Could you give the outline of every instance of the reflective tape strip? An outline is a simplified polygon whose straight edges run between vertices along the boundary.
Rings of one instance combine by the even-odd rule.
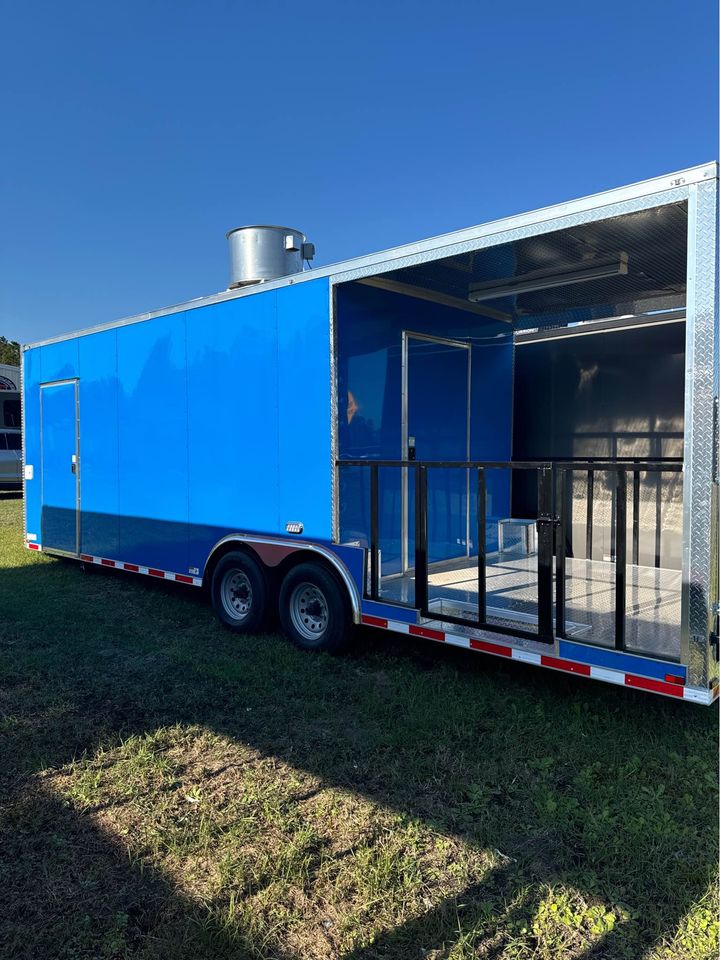
[[[541,655],[541,665],[553,668],[554,669],[573,673],[585,676],[591,676],[591,668],[589,665],[563,659],[552,656],[545,655]]]
[[[390,620],[375,616],[363,615],[362,620],[364,624],[397,633],[402,633],[429,639],[466,649],[483,652],[492,655],[607,682],[677,698],[683,698],[696,703],[709,704],[717,697],[720,689],[717,685],[711,690],[704,690],[683,685],[680,679],[668,673],[669,681],[661,681],[557,657],[507,645],[478,639],[464,635],[435,630],[427,627]]]
[[[435,640],[440,642],[444,642],[446,638],[446,633],[443,631],[439,631],[411,624],[408,631],[412,635],[423,637],[429,639]]]
[[[86,563],[91,563],[103,566],[151,576],[158,578],[195,586],[202,586],[202,578],[185,575],[131,563],[84,554],[80,554],[79,559]]]
[[[512,657],[513,651],[511,647],[503,645],[488,642],[471,638],[469,642],[470,649],[479,650],[500,656],[508,657]]]
[[[626,674],[625,677],[625,685],[631,687],[665,694],[671,696],[682,698],[684,693],[684,687],[674,684],[642,677]]]
[[[362,615],[361,622],[365,625],[386,629],[388,626],[388,620],[384,618],[381,618],[369,615]]]
[[[26,547],[31,550],[38,551],[42,550],[41,549],[41,545],[39,543],[33,542],[27,542]]]

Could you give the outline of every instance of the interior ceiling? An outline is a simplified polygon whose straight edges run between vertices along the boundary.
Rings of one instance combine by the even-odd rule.
[[[685,307],[686,281],[687,208],[685,203],[666,205],[520,240],[383,274],[390,281],[451,297],[467,302],[470,285],[487,281],[512,280],[538,270],[578,269],[609,258],[627,254],[628,270],[626,274],[491,299],[475,305],[476,309],[487,307],[489,313],[503,312],[520,329],[554,326],[626,314],[637,314]]]

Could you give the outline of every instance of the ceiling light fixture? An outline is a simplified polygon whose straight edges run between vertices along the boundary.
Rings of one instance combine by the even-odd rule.
[[[496,280],[470,285],[468,297],[470,302],[479,302],[519,294],[628,274],[628,255],[624,252],[612,259],[593,262],[592,266],[580,265],[575,269],[565,269],[554,271],[540,270],[532,271],[513,279]]]

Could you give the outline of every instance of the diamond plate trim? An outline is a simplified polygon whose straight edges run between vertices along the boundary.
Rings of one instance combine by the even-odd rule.
[[[690,683],[705,686],[708,681],[709,647],[708,638],[711,628],[713,595],[716,588],[711,575],[716,562],[711,553],[717,539],[713,535],[714,512],[712,491],[715,448],[713,405],[718,389],[718,231],[717,180],[690,187],[689,206],[687,317],[686,334],[686,403],[684,515],[685,526],[683,556],[683,658],[688,665]]]
[[[609,204],[598,208],[534,223],[489,235],[399,257],[381,264],[373,264],[346,271],[339,270],[331,276],[332,283],[343,283],[369,276],[397,270],[422,263],[454,256],[580,225],[613,218],[629,213],[669,204],[682,202],[688,199],[689,187],[685,186],[646,196]],[[703,184],[704,188],[714,184]]]

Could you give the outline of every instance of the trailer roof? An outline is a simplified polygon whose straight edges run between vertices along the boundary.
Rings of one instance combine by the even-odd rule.
[[[330,264],[297,274],[249,287],[223,291],[156,310],[70,332],[25,345],[23,350],[209,305],[215,303],[236,299],[322,277],[329,277],[335,284],[396,271],[405,274],[422,264],[459,254],[463,254],[480,246],[487,247],[517,239],[531,227],[534,234],[542,233],[545,224],[547,231],[562,228],[558,221],[625,204],[645,198],[655,198],[646,207],[668,202],[662,195],[672,194],[672,201],[686,200],[690,185],[718,178],[718,163],[712,162],[585,197],[440,235],[424,240],[390,248],[368,255]]]

